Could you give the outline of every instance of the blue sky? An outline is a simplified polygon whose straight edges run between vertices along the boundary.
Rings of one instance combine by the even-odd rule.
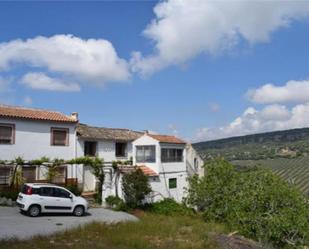
[[[152,1],[52,2],[0,2],[0,59],[0,91],[0,103],[58,110],[68,114],[75,111],[79,113],[81,122],[99,126],[112,127],[122,127],[138,130],[148,130],[165,134],[174,134],[189,140],[197,141],[274,130],[308,126],[309,100],[308,62],[309,54],[309,4],[302,2],[303,6],[294,5],[290,8],[286,8],[275,1],[273,5],[257,1],[258,8],[247,3],[242,6],[237,6],[227,2],[213,8],[212,3],[204,4],[209,1],[194,1],[193,6],[185,6],[191,1],[181,1],[183,5],[175,7],[175,0],[161,2]],[[117,55],[108,53],[105,58],[105,50],[96,56],[97,47],[104,44],[91,45],[87,39],[108,41]],[[86,51],[79,59],[62,59],[75,45]],[[84,61],[90,52],[92,56],[89,64],[79,67],[78,63]],[[227,9],[242,17],[228,19]],[[257,18],[250,24],[251,11],[258,12]],[[223,18],[226,24],[221,26],[216,23]],[[109,68],[111,64],[111,69],[101,74],[101,68]],[[65,69],[60,68],[62,63],[71,65]],[[132,55],[133,50],[139,52],[138,58]],[[112,57],[116,60],[115,64],[107,62]],[[59,40],[53,40],[54,36],[63,37]],[[70,42],[73,38],[77,39],[76,44]],[[98,68],[95,72],[91,71],[97,64]],[[108,52],[113,50],[105,44]],[[222,17],[216,11],[227,15]],[[265,9],[270,10],[265,14]],[[43,39],[37,39],[40,35]]]

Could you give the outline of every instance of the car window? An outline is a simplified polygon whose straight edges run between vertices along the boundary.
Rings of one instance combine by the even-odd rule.
[[[32,194],[40,195],[38,194],[40,194],[40,189],[38,188],[32,188]]]
[[[48,196],[52,197],[53,195],[53,191],[54,193],[53,189],[55,188],[47,187],[41,187],[40,190],[40,195],[43,196]]]
[[[54,188],[54,196],[57,197],[64,198],[68,198],[70,197],[70,193],[67,191],[63,189],[58,188]]]

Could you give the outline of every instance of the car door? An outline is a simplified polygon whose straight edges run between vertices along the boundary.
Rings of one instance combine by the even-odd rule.
[[[55,210],[55,205],[54,188],[52,187],[41,187],[39,193],[39,201],[42,208],[41,212],[54,212]]]
[[[55,198],[55,202],[57,206],[57,212],[72,212],[73,210],[73,201],[71,197],[70,199],[71,193],[62,188],[54,188],[54,192],[53,193]]]

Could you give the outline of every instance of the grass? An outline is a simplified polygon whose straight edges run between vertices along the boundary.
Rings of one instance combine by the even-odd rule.
[[[205,223],[201,218],[185,216],[164,216],[147,213],[141,217],[140,222],[131,222],[108,225],[100,223],[94,223],[71,230],[49,236],[37,236],[27,240],[22,240],[12,239],[4,241],[0,241],[0,248],[8,248],[12,249],[17,248],[29,249],[66,248],[72,248],[76,249],[85,248],[95,249],[99,248],[106,249],[151,249],[155,248],[182,249],[198,249],[202,248],[213,249],[218,248],[215,241],[214,236],[225,231],[223,227],[219,225]]]

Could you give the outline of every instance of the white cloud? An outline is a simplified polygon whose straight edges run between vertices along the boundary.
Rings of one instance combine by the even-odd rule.
[[[22,80],[21,78],[21,83],[33,89],[47,90],[52,91],[56,91],[73,92],[80,91],[80,87],[79,84],[75,83],[66,82],[60,79],[54,78],[52,78],[48,76],[43,73],[38,73],[30,72],[23,76]]]
[[[309,14],[309,2],[305,1],[283,1],[278,0],[268,1],[261,0],[257,1],[222,1],[200,0],[169,0],[160,2],[154,7],[155,18],[142,33],[154,42],[155,46],[155,50],[154,54],[144,57],[140,52],[133,52],[131,62],[132,70],[140,73],[144,75],[150,74],[167,66],[170,65],[183,63],[201,53],[212,54],[223,52],[237,45],[240,39],[244,39],[251,44],[269,41],[271,33],[279,28],[286,27],[294,20],[300,19]]]
[[[260,110],[256,110],[255,108],[251,107],[247,108],[242,115],[238,117],[228,125],[217,128],[204,128],[198,129],[194,140],[199,141],[216,139],[257,133],[278,130],[282,130],[295,128],[308,127],[309,125],[309,103],[296,105],[289,110],[286,106],[280,105],[269,105]]]
[[[281,86],[276,86],[272,84],[266,84],[259,88],[250,90],[246,94],[249,99],[253,102],[261,104],[284,103],[294,102],[297,103],[304,103],[309,102],[309,80],[300,81],[290,80],[285,85]]]
[[[122,81],[127,80],[130,76],[127,62],[123,59],[119,58],[113,46],[109,41],[102,39],[83,39],[70,35],[55,35],[50,37],[39,36],[32,39],[22,40],[16,40],[0,43],[0,70],[9,70],[18,63],[26,65],[35,68],[43,68],[53,73],[56,73],[71,77],[75,80],[83,81],[87,83],[93,83],[97,85],[103,85],[109,81]]]

